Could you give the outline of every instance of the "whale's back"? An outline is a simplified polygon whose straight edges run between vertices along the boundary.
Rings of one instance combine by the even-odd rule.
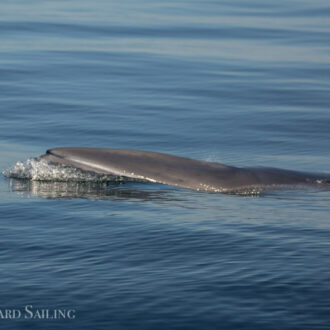
[[[329,178],[308,173],[270,168],[240,168],[213,162],[209,162],[197,160],[161,153],[136,150],[91,148],[57,148],[48,150],[46,154],[40,157],[53,162],[73,166],[84,170],[144,180],[199,190],[216,191],[224,192],[229,191],[235,191],[255,187],[261,187],[279,185],[291,185],[312,183]]]

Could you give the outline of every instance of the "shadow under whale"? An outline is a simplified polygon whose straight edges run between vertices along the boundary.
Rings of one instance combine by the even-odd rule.
[[[307,185],[329,186],[330,180],[330,174],[319,174],[272,168],[248,168],[243,168],[211,162],[196,160],[162,153],[136,150],[94,148],[72,147],[49,149],[46,153],[38,158],[51,162],[71,166],[84,170],[102,174],[109,174],[125,178],[137,180],[154,182],[186,188],[213,192],[236,193],[245,192],[249,193],[259,191],[286,188],[300,188]]]
[[[22,195],[35,196],[47,199],[80,199],[103,200],[116,200],[120,201],[124,200],[145,201],[179,201],[178,197],[173,195],[170,190],[164,190],[156,186],[149,189],[143,186],[138,186],[115,181],[111,182],[55,181],[38,181],[34,180],[9,178],[9,191]]]

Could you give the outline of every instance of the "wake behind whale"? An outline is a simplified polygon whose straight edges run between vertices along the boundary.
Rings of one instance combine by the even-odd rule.
[[[226,165],[214,162],[201,161],[162,153],[136,150],[92,148],[73,148],[57,148],[48,150],[45,155],[40,156],[39,159],[52,163],[63,165],[102,175],[109,175],[123,179],[154,182],[203,191],[229,193],[254,193],[266,190],[271,190],[285,188],[300,188],[305,186],[316,185],[323,187],[330,185],[330,174],[319,174],[272,168],[244,168]]]

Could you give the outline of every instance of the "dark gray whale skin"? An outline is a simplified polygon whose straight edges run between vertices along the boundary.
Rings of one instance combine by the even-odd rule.
[[[162,153],[136,150],[92,148],[67,147],[69,148],[57,148],[48,150],[45,155],[40,156],[40,159],[44,159],[50,162],[62,164],[79,168],[85,170],[103,174],[109,174],[171,185],[198,190],[217,192],[234,192],[273,189],[277,189],[290,186],[292,188],[308,185],[329,185],[330,179],[330,174],[316,174],[273,168],[242,168],[229,166],[214,162],[201,161]]]

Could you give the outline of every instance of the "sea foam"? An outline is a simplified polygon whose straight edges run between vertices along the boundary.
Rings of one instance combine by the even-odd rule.
[[[98,182],[107,181],[120,181],[125,178],[119,176],[99,174],[91,172],[84,171],[77,168],[56,164],[48,163],[46,160],[34,158],[28,158],[25,162],[19,161],[11,167],[1,172],[6,178],[24,179],[36,181],[84,181]]]

